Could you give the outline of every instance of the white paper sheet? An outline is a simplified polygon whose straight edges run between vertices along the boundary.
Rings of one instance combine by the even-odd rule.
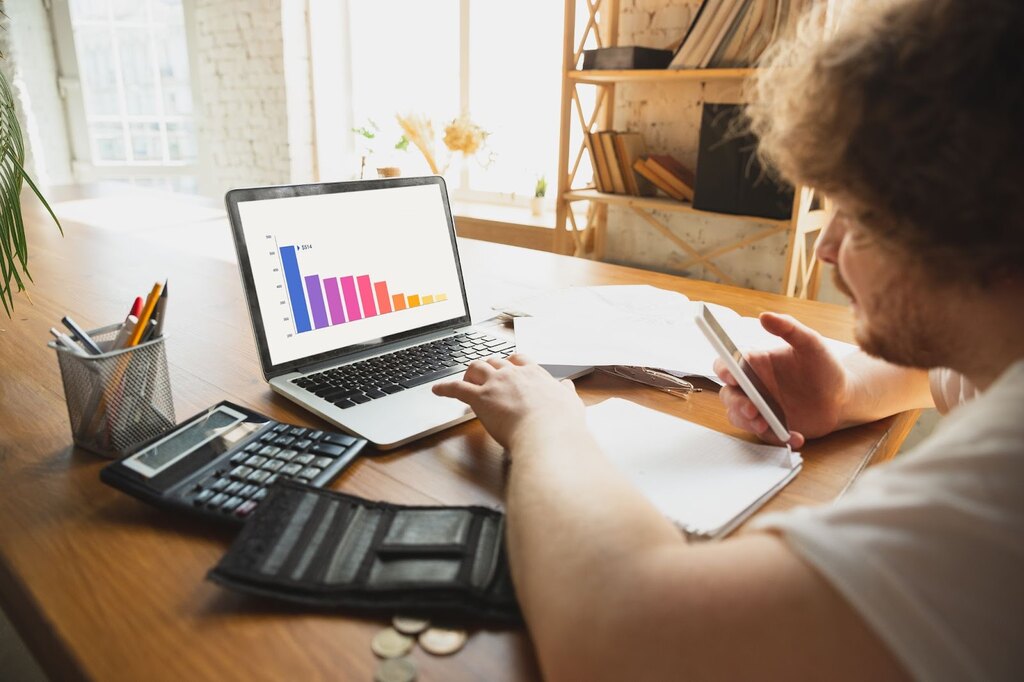
[[[685,530],[714,537],[727,533],[792,479],[802,463],[800,456],[787,448],[750,443],[621,399],[613,398],[586,409],[588,424],[602,450],[630,481],[640,489],[663,514]]]

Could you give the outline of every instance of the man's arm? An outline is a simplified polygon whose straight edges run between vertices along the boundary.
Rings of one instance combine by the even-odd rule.
[[[546,677],[553,680],[677,679],[686,676],[734,678],[768,677],[895,678],[903,675],[897,663],[846,602],[811,568],[795,556],[781,539],[765,533],[716,543],[687,546],[680,533],[607,460],[585,427],[583,407],[570,385],[558,385],[542,368],[492,360],[490,366],[474,362],[463,381],[439,385],[434,392],[468,401],[493,436],[508,449],[512,459],[507,506],[509,555],[517,594]]]

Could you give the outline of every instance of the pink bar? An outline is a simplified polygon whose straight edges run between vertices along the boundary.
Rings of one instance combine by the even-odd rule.
[[[355,281],[352,276],[340,277],[341,286],[344,297],[345,307],[348,313],[348,317],[349,321],[362,319],[362,317],[356,292]]]
[[[389,313],[392,312],[391,300],[390,298],[386,281],[373,283],[377,296],[378,306],[381,314]]]
[[[359,291],[359,296],[362,302],[364,317],[368,318],[377,315],[377,309],[374,300],[373,289],[368,275],[357,276],[357,280]]]
[[[323,279],[323,284],[325,291],[332,324],[335,325],[346,322],[339,290],[338,278],[331,278]]]

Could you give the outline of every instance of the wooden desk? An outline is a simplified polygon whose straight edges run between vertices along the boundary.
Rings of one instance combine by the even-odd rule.
[[[206,257],[199,242],[190,256],[183,247],[157,248],[134,233],[67,223],[63,239],[31,198],[25,201],[33,277],[32,304],[19,295],[13,319],[0,318],[0,549],[0,603],[45,670],[56,679],[308,679],[371,680],[376,663],[368,642],[384,622],[258,604],[203,580],[230,543],[230,532],[151,508],[99,483],[98,472],[106,462],[72,447],[59,374],[46,330],[67,313],[88,329],[122,319],[133,296],[148,290],[155,279],[171,279],[167,334],[173,388],[179,421],[224,398],[296,424],[324,426],[322,422],[271,392],[261,378],[238,276],[231,262]],[[498,296],[509,286],[559,287],[570,285],[646,283],[727,305],[748,316],[767,309],[789,312],[828,335],[849,339],[849,313],[843,308],[493,244],[464,241],[460,251],[474,297]],[[401,503],[496,504],[502,500],[503,475],[498,448],[475,420],[395,451],[356,463],[333,487],[358,495]],[[911,412],[809,443],[802,474],[767,506],[773,510],[834,499],[866,464],[890,458],[917,416]],[[434,658],[417,649],[413,655],[422,680],[519,680],[539,677],[527,638],[522,632],[477,631],[463,651],[450,658]],[[590,376],[577,383],[587,403],[617,395],[733,434],[716,395],[710,391],[685,400],[607,376]],[[193,239],[220,226],[182,227],[182,242]],[[89,195],[81,189],[51,193],[54,200]]]

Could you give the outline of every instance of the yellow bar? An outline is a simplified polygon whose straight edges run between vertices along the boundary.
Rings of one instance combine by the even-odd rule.
[[[447,295],[446,293],[443,293],[435,295],[434,300],[435,302],[439,302],[446,301],[447,299]]]
[[[422,304],[425,305],[430,304],[434,302],[434,297],[431,295],[425,295],[422,299]]]
[[[420,295],[408,295],[407,298],[408,306],[411,308],[420,306],[421,304]]]

